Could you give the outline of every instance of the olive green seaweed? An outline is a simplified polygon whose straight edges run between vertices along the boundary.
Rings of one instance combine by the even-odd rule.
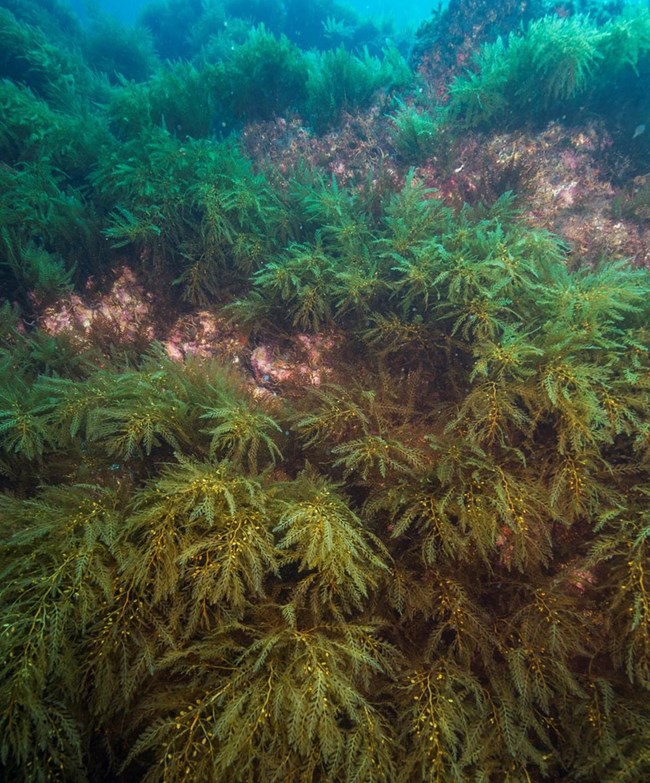
[[[391,102],[390,91],[411,89],[413,75],[395,48],[302,52],[275,27],[256,27],[227,46],[213,38],[210,20],[223,26],[223,11],[207,3],[192,22],[192,3],[156,3],[144,16],[161,57],[187,57],[164,65],[132,42],[107,62],[141,62],[143,73],[94,74],[89,64],[103,62],[89,39],[71,54],[64,39],[37,27],[32,5],[26,0],[0,12],[0,422],[0,777],[19,783],[207,783],[545,783],[635,783],[650,778],[650,328],[650,273],[614,257],[583,265],[561,239],[527,220],[513,193],[454,209],[411,172],[389,181],[374,171],[347,184],[305,162],[288,169],[253,164],[235,138],[221,139],[219,128],[284,116],[308,134],[329,132],[351,112],[394,107],[392,145],[413,164],[447,153],[464,130],[543,121],[573,107],[597,108],[604,92],[645,72],[650,41],[648,12],[637,8],[616,17],[547,17],[482,49],[472,71],[453,82],[447,107]],[[171,361],[162,345],[121,347],[68,332],[49,334],[34,321],[63,293],[101,294],[125,265],[153,292],[160,319],[202,309],[239,326],[237,334],[270,347],[323,346],[318,382],[305,387],[304,375],[255,383],[250,368],[211,358]],[[317,36],[349,34],[333,15]],[[55,10],[46,2],[48,29],[57,30]]]

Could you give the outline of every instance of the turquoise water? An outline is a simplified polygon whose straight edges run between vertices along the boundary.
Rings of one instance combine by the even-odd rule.
[[[375,4],[359,0],[355,2],[344,4],[356,10],[360,15],[374,18],[385,15],[393,19],[399,26],[417,24],[428,16],[434,6],[434,2],[429,2],[425,0],[412,0],[408,2],[399,2],[399,0],[388,0]],[[71,6],[83,18],[98,12],[112,15],[125,24],[131,24],[136,21],[142,8],[147,5],[147,0],[139,0],[132,2],[125,0],[104,0],[100,2],[96,0],[71,0]],[[441,6],[447,5],[442,1]],[[307,6],[308,0],[304,0]]]

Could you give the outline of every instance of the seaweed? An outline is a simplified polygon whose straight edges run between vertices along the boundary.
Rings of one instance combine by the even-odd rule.
[[[113,88],[108,105],[108,118],[118,138],[129,140],[141,133],[152,132],[154,128],[161,128],[183,140],[211,137],[215,129],[216,111],[216,91],[218,79],[215,67],[208,65],[198,67],[183,61],[167,64],[156,70],[147,81],[129,80],[120,74],[116,75],[117,85]]]
[[[344,114],[368,108],[377,91],[383,88],[387,90],[408,85],[412,79],[411,71],[405,61],[393,46],[383,49],[381,60],[369,54],[366,48],[359,57],[340,46],[336,49],[313,55],[310,65],[307,86],[308,97],[306,107],[306,113],[316,132],[323,132],[339,122]]]
[[[391,140],[398,154],[407,162],[412,165],[417,165],[423,163],[435,155],[441,147],[440,128],[441,124],[432,112],[420,111],[414,106],[408,106],[400,102],[396,114],[391,116],[394,126],[391,132]]]
[[[0,45],[2,53],[0,57],[0,76],[30,88],[36,95],[45,99],[54,108],[68,108],[78,106],[79,102],[86,96],[98,97],[100,89],[96,79],[81,57],[49,42],[40,28],[20,21],[6,8],[1,8],[0,13]]]
[[[575,109],[574,99],[580,97],[583,104],[588,103],[601,91],[621,82],[630,68],[633,72],[650,47],[648,11],[639,6],[598,26],[590,17],[578,15],[564,18],[550,16],[534,21],[521,33],[510,33],[507,39],[484,45],[476,56],[473,70],[455,79],[449,87],[450,100],[447,109],[451,118],[469,127],[487,127],[498,121],[510,125],[520,125],[529,121],[539,121]]]
[[[80,191],[66,183],[61,175],[46,159],[30,164],[15,167],[5,166],[0,169],[0,183],[2,190],[0,197],[0,213],[3,225],[0,231],[0,276],[15,294],[26,304],[30,294],[35,294],[40,301],[45,302],[53,299],[69,288],[76,270],[87,272],[88,257],[98,246],[93,230],[96,224],[94,212]],[[98,251],[96,261],[102,258]]]
[[[152,40],[147,30],[140,26],[129,28],[124,27],[112,17],[100,17],[93,20],[91,26],[83,40],[83,56],[89,66],[95,70],[105,73],[111,83],[119,83],[119,78],[141,82],[146,81],[160,64],[155,55]]]
[[[336,332],[337,344],[320,385],[303,390],[296,379],[271,390],[215,360],[172,361],[158,345],[146,354],[81,349],[70,336],[45,334],[8,301],[0,303],[0,763],[11,780],[276,781],[349,783],[581,780],[636,783],[649,775],[650,599],[648,484],[650,449],[649,273],[612,258],[578,269],[561,239],[530,224],[504,183],[470,205],[452,206],[409,171],[401,185],[342,183],[312,168],[262,174],[232,141],[219,142],[212,131],[219,79],[231,68],[246,95],[267,82],[269,61],[304,79],[305,56],[286,41],[258,27],[228,63],[167,65],[144,82],[119,82],[109,107],[88,112],[90,89],[77,101],[59,100],[56,67],[70,61],[51,53],[42,34],[7,13],[5,66],[15,81],[3,83],[0,261],[4,298],[32,308],[56,297],[114,258],[137,267],[144,281],[178,286],[176,308],[228,306],[255,333],[270,329],[289,342],[301,332]],[[534,78],[544,89],[537,120],[605,88],[605,66],[615,79],[644,69],[647,17],[642,13],[597,25],[587,17],[542,20],[481,52],[477,72],[454,83],[448,109],[397,108],[392,142],[414,161],[444,153],[452,118],[466,125],[521,121]],[[411,77],[393,50],[380,59],[339,48],[310,56],[306,116],[321,131]],[[259,117],[297,109],[283,79]],[[184,49],[199,9],[191,6],[175,44]],[[80,136],[103,139],[92,170]],[[260,45],[259,75],[246,85],[253,40]],[[232,105],[223,115],[233,124],[252,118]],[[208,107],[183,125],[189,99]],[[442,153],[420,136],[431,121]],[[14,53],[29,44],[33,73]],[[163,17],[157,40],[172,33]]]
[[[208,140],[180,140],[165,130],[151,128],[139,137],[104,150],[90,179],[98,199],[109,210],[104,232],[116,249],[129,246],[137,256],[146,260],[145,270],[152,274],[165,273],[181,290],[184,298],[195,303],[214,301],[231,284],[257,267],[266,250],[273,247],[276,233],[275,225],[282,220],[282,205],[267,184],[263,175],[254,173],[250,163],[233,144],[226,142],[218,144]]]
[[[391,206],[392,237],[408,229],[415,249],[436,222],[448,249],[474,247],[475,275],[449,259],[438,274],[444,308],[421,306],[421,318],[440,345],[422,356],[420,372],[368,366],[357,384],[325,386],[302,399],[294,415],[263,406],[214,364],[178,365],[154,353],[137,368],[88,366],[77,379],[50,375],[8,382],[3,413],[5,464],[29,466],[46,486],[23,485],[28,496],[3,495],[3,736],[6,765],[13,774],[63,763],[68,778],[84,777],[86,747],[113,761],[117,778],[166,773],[199,780],[210,774],[272,779],[280,764],[290,779],[316,779],[327,770],[343,781],[355,770],[376,781],[484,774],[494,780],[545,775],[589,769],[608,779],[624,770],[643,770],[647,714],[625,678],[647,687],[645,507],[647,462],[647,273],[616,265],[584,273],[567,272],[556,240],[523,229],[507,203],[457,216],[426,198],[417,221],[401,225],[423,196],[412,183]],[[494,301],[509,295],[492,326],[461,320],[453,309],[494,289]],[[66,453],[67,471],[53,470],[46,455]],[[69,678],[83,684],[78,700],[65,695]],[[110,747],[101,750],[89,732],[103,731]],[[625,763],[616,744],[621,731],[626,735]],[[588,761],[579,750],[587,740],[593,751]],[[454,377],[440,383],[445,361]]]
[[[301,51],[284,36],[276,37],[262,25],[250,31],[245,41],[234,49],[218,69],[216,95],[223,126],[230,126],[237,123],[271,119],[288,111],[302,106],[307,96],[307,66]]]

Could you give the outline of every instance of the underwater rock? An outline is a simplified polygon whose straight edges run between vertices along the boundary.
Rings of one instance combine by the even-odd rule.
[[[411,55],[411,65],[444,91],[453,76],[469,65],[473,54],[483,43],[493,41],[520,25],[544,14],[544,6],[541,0],[505,0],[496,4],[491,0],[451,0],[445,11],[437,10],[431,19],[423,24],[416,33],[416,40]]]
[[[182,361],[189,356],[204,357],[213,357],[218,356],[235,364],[240,364],[240,355],[245,345],[245,338],[235,330],[226,319],[206,310],[201,310],[191,314],[181,316],[171,327],[168,333],[162,341],[168,356],[175,361]]]
[[[62,298],[54,305],[46,309],[39,321],[40,327],[49,334],[72,333],[84,338],[89,342],[105,343],[109,339],[117,345],[144,341],[149,344],[156,335],[154,310],[151,297],[138,282],[132,270],[123,266],[119,271],[109,290],[101,295],[84,298],[77,294],[71,294]]]
[[[257,346],[251,353],[250,364],[255,380],[260,386],[269,387],[306,384],[317,386],[327,380],[332,380],[333,370],[330,355],[342,345],[343,337],[332,333],[320,333],[315,335],[297,334],[289,344],[281,346],[268,343]]]
[[[273,167],[281,174],[289,177],[297,167],[306,163],[334,175],[339,185],[362,183],[370,176],[374,178],[383,177],[395,187],[401,182],[402,176],[396,163],[389,155],[390,145],[390,124],[385,113],[375,106],[365,112],[360,112],[353,115],[344,114],[338,128],[317,136],[297,119],[288,121],[281,117],[273,121],[248,124],[242,134],[242,142],[247,153],[263,168]]]
[[[626,257],[643,266],[650,265],[650,229],[633,208],[636,196],[614,184],[615,174],[609,161],[613,139],[601,122],[592,121],[573,127],[553,121],[541,130],[526,129],[492,134],[466,132],[462,140],[455,145],[455,156],[447,167],[431,160],[416,169],[417,176],[428,188],[436,189],[436,196],[458,207],[465,203],[491,203],[508,190],[514,192],[532,224],[557,233],[571,245],[574,257],[592,263],[603,256]],[[638,186],[635,191],[642,192],[644,186]]]

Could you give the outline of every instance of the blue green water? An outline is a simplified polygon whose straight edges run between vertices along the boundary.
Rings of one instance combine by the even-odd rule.
[[[433,8],[440,4],[435,0],[411,0],[404,2],[397,0],[381,0],[375,3],[364,0],[355,0],[355,2],[345,3],[346,7],[353,8],[360,16],[376,19],[384,16],[393,19],[398,26],[415,25],[427,18]],[[137,21],[141,11],[149,4],[149,0],[136,0],[132,2],[125,0],[70,0],[71,7],[83,18],[101,13],[112,15],[125,25],[131,25]],[[441,6],[447,5],[447,0],[442,0]],[[305,0],[305,5],[309,6],[309,0]]]

